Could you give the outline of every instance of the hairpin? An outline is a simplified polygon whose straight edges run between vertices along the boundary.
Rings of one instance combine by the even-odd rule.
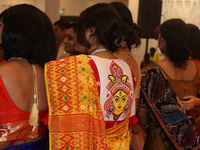
[[[118,37],[114,42],[114,43],[118,48],[119,46],[124,47],[126,45],[126,41],[124,41],[124,37],[122,36]]]

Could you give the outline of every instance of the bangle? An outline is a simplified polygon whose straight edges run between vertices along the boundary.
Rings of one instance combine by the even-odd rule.
[[[145,126],[141,126],[142,129],[144,129],[148,128],[148,124]]]

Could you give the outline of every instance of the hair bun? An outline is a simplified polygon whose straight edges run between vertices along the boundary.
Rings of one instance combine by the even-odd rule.
[[[112,37],[111,38],[111,42],[113,42],[113,44],[117,47],[122,46],[122,47],[126,45],[127,45],[130,50],[132,48],[130,47],[134,44],[138,45],[139,43],[140,45],[140,38],[137,33],[136,30],[135,30],[129,26],[125,23],[118,25],[113,33]]]

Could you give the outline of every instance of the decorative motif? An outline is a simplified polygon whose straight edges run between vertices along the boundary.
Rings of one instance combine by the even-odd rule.
[[[92,150],[95,149],[107,150],[107,141],[106,137],[105,124],[102,110],[101,105],[99,99],[99,95],[97,91],[96,81],[93,74],[93,71],[90,66],[86,55],[80,55],[65,59],[49,62],[45,66],[46,79],[48,92],[48,100],[50,113],[49,114],[49,130],[50,145],[50,150],[70,149],[70,150],[83,148]],[[87,86],[89,88],[84,88]],[[62,79],[65,78],[65,80]]]
[[[179,150],[200,149],[199,140],[199,136],[195,132],[190,121],[187,117],[184,111],[180,105],[176,98],[177,96],[173,89],[165,78],[164,74],[160,70],[156,64],[152,63],[142,69],[141,90],[141,94],[140,98],[142,102],[141,103],[144,107],[145,105],[150,109],[153,119],[156,123],[156,127],[161,138],[166,147],[170,149],[181,149]]]
[[[133,99],[132,101],[133,96],[131,92],[132,91],[132,87],[130,83],[128,81],[128,76],[123,74],[123,72],[122,68],[113,61],[111,62],[110,69],[111,75],[107,76],[110,80],[107,87],[108,91],[107,95],[108,99],[106,101],[104,105],[104,108],[107,112],[107,116],[113,115],[113,119],[117,121],[122,114],[128,115],[127,114],[129,111],[132,104]]]

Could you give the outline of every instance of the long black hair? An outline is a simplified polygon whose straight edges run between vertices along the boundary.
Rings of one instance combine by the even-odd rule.
[[[2,47],[4,51],[4,58],[7,60],[12,57],[22,57],[28,60],[30,64],[36,63],[42,66],[47,62],[55,59],[56,53],[56,40],[54,31],[53,26],[48,16],[37,8],[31,5],[23,4],[19,4],[21,5],[16,5],[7,9],[0,14],[0,19],[4,25],[2,35]]]
[[[115,44],[115,41],[119,39],[120,40],[124,39],[127,45],[131,45],[135,39],[135,36],[132,34],[133,30],[127,24],[123,23],[118,13],[114,7],[106,3],[98,3],[88,8],[81,13],[78,20],[77,29],[77,39],[79,43],[87,47],[88,48],[92,47],[91,46],[86,39],[85,34],[88,29],[92,27],[96,30],[95,31],[93,35],[97,38],[98,42],[113,52],[117,51],[117,47],[118,49],[119,45]]]
[[[131,47],[134,43],[136,48],[137,47],[141,44],[141,42],[140,38],[142,38],[143,34],[141,27],[135,23],[134,22],[132,18],[132,15],[130,11],[126,5],[120,2],[114,2],[110,3],[117,11],[119,14],[123,22],[130,26],[133,30],[133,33],[132,33],[135,37],[135,39],[131,45],[127,45],[129,49],[130,51],[131,49]]]
[[[162,37],[163,37],[167,44],[166,51],[166,53],[169,58],[174,64],[175,67],[184,68],[187,59],[188,60],[190,56],[190,51],[186,43],[188,39],[189,35],[189,30],[186,24],[183,20],[179,19],[169,19],[160,25],[160,33]]]

